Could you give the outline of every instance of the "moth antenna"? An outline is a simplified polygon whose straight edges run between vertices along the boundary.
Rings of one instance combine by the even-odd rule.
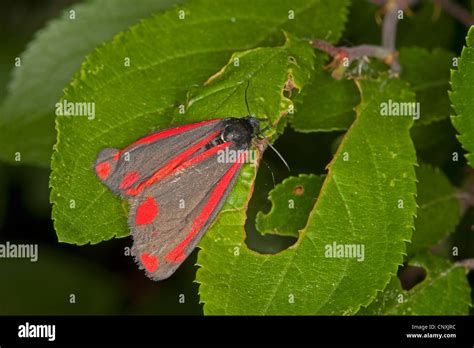
[[[289,166],[288,164],[283,157],[270,142],[266,136],[259,132],[260,135],[266,140],[267,144],[278,156],[285,165],[287,167],[288,171],[291,171]]]
[[[272,178],[272,180],[274,187],[274,189],[276,185],[274,176],[273,172],[268,164],[267,162],[266,164],[266,162],[262,160],[262,161],[266,166],[269,170],[271,174]]]
[[[248,102],[247,97],[247,92],[249,87],[250,81],[249,79],[247,82],[247,84],[244,95],[246,107],[248,112],[249,117],[250,116],[252,115],[250,111]]]
[[[288,171],[292,171],[291,170],[288,164],[283,157],[276,149],[273,145],[268,142],[269,147],[275,152],[282,161],[286,167],[287,167]]]
[[[248,80],[244,95],[246,107],[248,112],[249,117],[250,116],[252,116],[252,114],[249,107],[247,96],[247,92],[250,84],[250,80]],[[270,122],[270,119],[267,117],[263,118],[257,118],[258,121],[261,121]],[[271,126],[268,127],[271,128]]]
[[[290,172],[290,168],[288,164],[283,157],[271,144],[269,140],[265,136],[262,132],[258,133],[266,140],[267,144],[279,157],[285,165],[287,168]],[[252,114],[249,107],[247,96],[247,92],[250,84],[250,80],[248,80],[244,95],[246,107],[249,115],[251,116]],[[270,169],[271,172],[274,185],[275,187],[275,182],[273,173]],[[271,124],[267,127],[271,128]]]

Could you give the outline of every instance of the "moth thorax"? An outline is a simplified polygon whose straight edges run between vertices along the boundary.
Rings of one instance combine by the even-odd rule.
[[[247,129],[239,125],[230,125],[225,128],[223,132],[223,139],[226,141],[232,142],[238,146],[236,147],[244,147],[248,145],[250,143],[252,136]]]
[[[239,148],[244,148],[248,147],[258,128],[258,124],[256,129],[254,124],[250,120],[250,116],[245,118],[238,119],[236,118],[228,119],[221,136],[224,141],[229,141],[234,143]]]

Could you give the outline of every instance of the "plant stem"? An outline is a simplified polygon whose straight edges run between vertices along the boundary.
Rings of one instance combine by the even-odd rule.
[[[455,18],[466,26],[469,26],[474,25],[474,16],[471,15],[467,10],[463,8],[459,5],[449,0],[434,0],[443,10]]]
[[[462,23],[466,26],[474,25],[474,16],[468,11],[458,4],[450,0],[430,0],[435,2],[439,6],[447,13]],[[382,6],[386,5],[390,0],[367,0],[370,2],[377,5]],[[413,6],[416,1],[408,5]],[[407,8],[404,7],[400,9]]]
[[[474,258],[470,258],[472,259],[466,259],[456,262],[457,266],[458,265],[464,266],[467,269],[472,271],[473,269],[474,271]]]

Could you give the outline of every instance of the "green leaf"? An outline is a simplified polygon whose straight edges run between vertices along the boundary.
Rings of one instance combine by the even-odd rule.
[[[449,86],[449,68],[452,66],[454,55],[447,51],[440,49],[435,49],[431,51],[418,47],[400,48],[400,63],[402,67],[402,72],[401,77],[405,80],[410,83],[411,88],[416,94],[416,99],[421,105],[421,112],[420,119],[415,122],[415,125],[426,124],[446,118],[452,113],[452,111],[447,91]]]
[[[459,61],[457,70],[452,71],[451,77],[452,91],[450,95],[452,103],[457,115],[451,118],[454,126],[459,133],[458,139],[461,143],[468,153],[465,155],[470,166],[474,168],[474,97],[473,99],[474,91],[474,25],[471,28],[466,39],[467,47],[464,47]]]
[[[288,80],[298,90],[308,83],[313,67],[313,50],[307,42],[302,42],[285,32],[287,40],[284,46],[273,48],[258,48],[233,54],[227,65],[207,81],[204,88],[189,94],[184,114],[176,110],[173,122],[182,123],[191,120],[196,121],[209,118],[209,115],[231,115],[236,117],[248,114],[245,102],[245,90],[251,112],[261,118],[268,119],[271,124],[278,123],[283,113],[287,112],[292,104],[291,100],[283,96],[283,89]]]
[[[348,129],[355,117],[354,108],[360,99],[352,79],[334,80],[326,70],[318,70],[313,76],[311,84],[302,94],[301,103],[297,108],[291,122],[294,129],[301,132],[323,132]],[[421,116],[416,125],[426,124],[446,118],[451,114],[451,109],[447,91],[449,83],[449,72],[448,67],[452,65],[453,54],[441,49],[435,49],[431,52],[422,48],[414,47],[412,48],[401,48],[400,53],[400,62],[402,66],[402,72],[401,77],[408,82],[416,93],[417,100],[421,105]]]
[[[471,306],[470,287],[466,277],[466,270],[462,267],[454,265],[445,259],[439,256],[431,254],[423,254],[410,261],[410,265],[424,268],[427,273],[426,278],[420,283],[408,291],[403,290],[398,277],[394,276],[385,290],[379,294],[372,304],[366,308],[362,308],[358,314],[365,315],[467,315]]]
[[[439,121],[434,121],[430,123],[417,126],[415,125],[411,130],[412,138],[418,153],[419,151],[428,153],[434,156],[438,155],[438,153],[431,154],[433,152],[433,148],[441,148],[452,142],[456,142],[455,138],[452,132],[455,132],[450,119],[444,119]],[[451,136],[454,140],[450,141]]]
[[[260,211],[256,217],[256,226],[258,231],[262,234],[274,234],[298,237],[299,231],[305,227],[310,212],[315,203],[323,182],[324,178],[320,176],[302,174],[297,177],[289,177],[275,187],[269,194],[269,199],[272,203],[271,210],[265,214]]]
[[[459,143],[456,138],[456,131],[453,126],[450,118],[446,118],[440,121],[435,121],[424,125],[414,126],[411,130],[411,135],[417,152],[417,156],[420,161],[439,167],[444,167],[442,166],[453,164],[453,161],[459,161]],[[461,162],[457,162],[461,166]]]
[[[429,247],[435,245],[448,234],[454,232],[460,218],[460,205],[456,195],[456,189],[439,169],[431,167],[427,165],[423,165],[416,170],[418,182],[417,187],[417,205],[418,203],[417,217],[415,220],[415,231],[413,235],[412,242],[407,248],[408,256],[421,252],[427,251]]]
[[[402,261],[405,250],[405,241],[410,239],[416,207],[414,196],[416,187],[414,167],[415,155],[408,131],[413,121],[408,117],[380,117],[380,104],[391,98],[404,102],[414,102],[414,96],[400,80],[386,78],[378,81],[359,81],[362,102],[357,109],[358,117],[346,135],[329,167],[329,171],[315,206],[297,243],[288,249],[275,255],[262,255],[248,249],[244,242],[245,236],[246,207],[255,173],[252,167],[244,167],[242,178],[228,200],[235,202],[232,211],[222,212],[220,218],[206,234],[200,244],[197,279],[200,284],[200,295],[205,314],[355,314],[361,305],[368,305],[376,295],[376,291],[384,289]],[[324,256],[333,243],[363,245],[365,250],[364,262],[354,258],[332,258]],[[403,208],[398,208],[402,199]]]
[[[8,87],[8,94],[1,107],[0,132],[2,136],[0,142],[0,159],[15,164],[31,164],[45,167],[49,167],[55,136],[54,126],[55,104],[61,96],[63,88],[70,80],[86,55],[103,42],[111,39],[114,35],[140,19],[149,15],[156,11],[168,8],[177,3],[183,2],[183,0],[144,0],[139,2],[131,0],[104,0],[88,2],[73,6],[38,32],[21,56],[22,66],[14,69],[12,79]],[[21,163],[14,160],[16,152],[21,152]],[[70,11],[75,11],[75,19],[70,19]]]
[[[330,1],[259,1],[257,7],[252,0],[241,1],[231,0],[217,2],[209,0],[196,0],[182,7],[186,15],[184,20],[178,18],[179,11],[169,11],[141,22],[97,50],[87,58],[81,69],[65,92],[64,99],[71,102],[94,102],[98,117],[92,120],[82,117],[57,117],[58,140],[52,162],[52,171],[50,183],[56,232],[60,241],[79,244],[96,243],[118,236],[127,236],[129,232],[126,222],[126,212],[121,203],[94,175],[92,165],[99,151],[106,147],[122,148],[143,135],[171,125],[179,103],[185,104],[187,91],[194,85],[200,85],[227,63],[232,53],[264,43],[284,41],[281,29],[290,29],[293,34],[306,37],[312,35],[337,39],[342,29],[347,4],[346,0]],[[238,109],[233,102],[226,110],[241,111],[240,115],[246,114],[241,93]],[[214,106],[198,116],[207,118],[233,116],[226,114],[214,115]],[[289,20],[288,15],[289,8],[293,10],[298,20]],[[189,122],[197,120],[189,115],[178,121]],[[124,66],[124,57],[130,57],[131,67]],[[70,208],[71,199],[75,201],[75,209]],[[249,91],[253,101],[258,98]],[[274,90],[282,87],[275,85],[270,88]],[[252,89],[260,85],[251,83]]]
[[[291,124],[294,129],[301,132],[312,132],[323,131],[346,130],[354,120],[355,115],[354,108],[359,103],[359,94],[353,81],[345,79],[339,80],[334,79],[326,70],[320,69],[313,74],[311,83],[303,92],[301,97],[299,98],[295,114],[291,119]]]

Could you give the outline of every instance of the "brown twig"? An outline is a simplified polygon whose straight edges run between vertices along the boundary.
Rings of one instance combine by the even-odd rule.
[[[465,25],[468,26],[474,25],[474,16],[468,11],[458,4],[449,0],[430,0],[433,1],[447,13]],[[377,5],[382,6],[386,5],[390,0],[367,0],[370,2]],[[414,3],[409,4],[410,7],[414,5]]]
[[[327,53],[335,59],[341,61],[347,57],[349,64],[353,62],[354,60],[359,59],[365,56],[379,59],[389,64],[391,63],[391,56],[394,52],[384,48],[384,47],[373,45],[362,45],[351,47],[336,47],[323,40],[317,39],[310,42],[316,48],[322,51]]]
[[[334,69],[333,76],[338,79],[342,77],[341,69],[344,69],[350,65],[354,60],[361,59],[364,57],[370,57],[378,59],[382,61],[391,67],[392,72],[397,73],[401,70],[397,60],[398,54],[397,52],[386,49],[382,46],[370,45],[363,45],[352,47],[343,47],[345,46],[338,47],[334,46],[324,40],[316,39],[311,41],[311,44],[318,49],[329,54],[334,59],[328,66]]]
[[[382,28],[382,46],[388,50],[395,51],[396,43],[396,33],[398,21],[398,12],[401,8],[401,2],[396,0],[394,1],[390,1],[384,6],[385,12]]]
[[[472,259],[466,259],[456,262],[457,265],[460,265],[464,267],[469,270],[473,271],[474,269],[474,258],[470,258]]]
[[[461,209],[461,215],[465,215],[464,214],[470,207],[474,207],[474,194],[464,191],[459,191],[455,194],[460,203]]]
[[[398,53],[396,50],[396,37],[399,11],[408,10],[420,0],[367,0],[370,2],[382,6],[381,12],[385,13],[382,26],[382,41],[381,46],[373,45],[363,45],[352,47],[337,47],[323,40],[317,39],[311,41],[312,46],[328,54],[334,59],[328,66],[333,69],[333,77],[339,79],[343,76],[345,70],[354,60],[361,59],[365,57],[372,57],[380,60],[390,66],[391,73],[397,75],[401,72],[401,67],[398,60]],[[449,0],[431,0],[438,4],[441,8],[466,25],[474,25],[474,18],[465,9]]]
[[[436,4],[437,4],[446,12],[455,18],[466,26],[474,25],[474,17],[465,9],[456,3],[449,0],[434,0]]]
[[[399,20],[398,16],[400,10],[408,10],[420,0],[389,0],[384,3],[383,10],[385,14],[382,30],[382,46],[390,50],[394,51],[396,48],[396,33],[397,25]]]
[[[395,48],[397,23],[398,21],[398,10],[406,8],[418,0],[372,0],[372,2],[383,5],[383,11],[385,15],[383,23],[382,36],[382,46],[372,45],[363,45],[352,47],[336,47],[323,40],[316,39],[311,42],[314,47],[329,54],[333,59],[329,66],[333,69],[333,77],[338,79],[342,77],[344,71],[354,60],[361,59],[365,57],[370,57],[378,59],[390,66],[391,73],[396,74],[400,74],[401,68],[398,59],[398,53]]]
[[[383,4],[383,10],[385,14],[382,27],[382,46],[387,50],[392,52],[396,52],[396,41],[397,27],[399,19],[399,11],[409,10],[411,6],[413,6],[420,0],[386,0]],[[398,59],[394,59],[391,65],[391,70],[396,73],[398,73],[401,71],[401,67],[399,64]]]
[[[469,168],[465,170],[466,174],[465,179],[460,189],[457,191],[456,196],[459,200],[461,211],[461,216],[463,216],[468,209],[474,206],[474,169]]]

